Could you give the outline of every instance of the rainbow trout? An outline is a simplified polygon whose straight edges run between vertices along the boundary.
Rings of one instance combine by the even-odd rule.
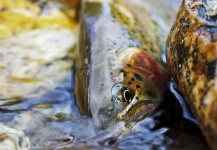
[[[166,46],[167,52],[167,62],[174,80],[179,87],[181,92],[184,96],[194,113],[197,117],[201,125],[202,130],[211,149],[216,149],[217,145],[217,75],[216,73],[217,61],[217,0],[195,0],[197,1],[189,0],[184,0],[181,6],[176,19],[168,37]]]
[[[128,1],[106,0],[103,1],[93,0],[84,2],[82,11],[81,22],[80,39],[75,82],[75,88],[76,100],[79,108],[82,115],[88,116],[92,116],[95,125],[100,128],[104,128],[118,121],[135,122],[154,112],[162,100],[167,86],[168,78],[167,72],[161,60],[162,50],[163,45],[161,41],[161,37],[157,34],[159,27],[151,18],[144,8]]]

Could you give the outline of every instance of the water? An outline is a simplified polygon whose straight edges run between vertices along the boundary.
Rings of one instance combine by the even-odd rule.
[[[62,20],[65,16],[48,4],[50,12],[58,12],[59,16],[52,16],[56,19],[55,26],[42,28],[39,24],[35,29],[25,29],[29,32],[23,32],[13,33],[9,32],[14,36],[0,36],[0,55],[1,59],[0,66],[0,129],[0,149],[9,150],[16,149],[20,150],[59,149],[92,149],[94,150],[103,149],[107,150],[112,149],[163,149],[207,149],[207,145],[197,124],[191,121],[193,119],[182,114],[190,114],[189,111],[185,111],[180,105],[179,101],[184,102],[182,97],[171,86],[171,91],[177,95],[178,101],[171,92],[168,92],[164,101],[157,112],[151,116],[135,124],[131,124],[126,128],[124,122],[119,122],[102,131],[94,127],[92,119],[81,116],[76,105],[73,93],[74,87],[74,49],[77,36],[76,26],[69,22],[65,24],[58,23],[58,20]],[[58,5],[58,8],[65,8],[64,5]],[[42,20],[49,25],[49,20]],[[47,13],[42,15],[49,14],[49,11],[41,11]],[[0,31],[5,30],[4,26]],[[70,13],[71,18],[73,13]]]
[[[30,106],[31,102],[22,104],[30,107],[26,110],[19,107],[21,109],[12,109],[16,106],[18,108],[18,104],[8,105],[10,109],[1,109],[0,121],[2,122],[1,127],[0,137],[9,137],[2,141],[0,145],[5,148],[14,149],[13,147],[20,147],[20,149],[43,149],[68,149],[72,148],[79,149],[153,149],[170,149],[168,148],[177,149],[207,149],[206,144],[198,125],[184,118],[182,114],[182,110],[179,103],[171,93],[168,93],[164,102],[158,112],[151,117],[149,117],[139,122],[132,127],[127,133],[124,123],[120,122],[112,126],[105,130],[100,130],[95,128],[91,119],[80,116],[71,94],[71,89],[63,87],[54,88],[50,94],[42,96],[41,98],[38,97],[34,99],[25,99],[25,101],[34,101],[38,103],[34,107]],[[72,83],[71,88],[74,87]]]

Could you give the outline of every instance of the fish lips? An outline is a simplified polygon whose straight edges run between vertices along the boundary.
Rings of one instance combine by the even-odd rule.
[[[126,114],[127,115],[124,115],[121,119],[117,118],[117,121],[125,121],[126,125],[132,122],[137,122],[152,114],[156,109],[157,108],[157,104],[155,103],[151,100],[139,100],[136,104],[132,106]]]

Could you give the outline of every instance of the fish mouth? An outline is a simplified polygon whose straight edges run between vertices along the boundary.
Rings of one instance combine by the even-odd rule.
[[[133,101],[124,109],[119,113],[118,112],[117,119],[117,120],[121,121],[125,121],[127,125],[128,124],[131,122],[136,122],[141,120],[146,117],[150,115],[154,112],[157,107],[157,104],[155,103],[151,100],[139,100],[134,103],[132,103]]]

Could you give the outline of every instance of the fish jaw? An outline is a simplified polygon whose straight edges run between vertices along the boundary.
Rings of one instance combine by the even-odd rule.
[[[158,106],[158,104],[153,102],[154,101],[148,100],[141,100],[139,101],[133,105],[132,104],[129,110],[127,110],[125,109],[118,114],[117,119],[119,121],[125,121],[127,126],[130,122],[136,122],[143,119],[144,118],[150,115],[155,111]]]

